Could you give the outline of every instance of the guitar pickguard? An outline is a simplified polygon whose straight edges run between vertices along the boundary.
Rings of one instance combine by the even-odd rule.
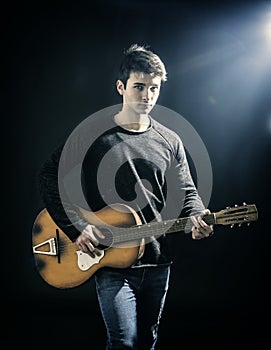
[[[77,255],[77,260],[78,266],[80,270],[85,271],[95,264],[99,263],[101,259],[102,259],[104,255],[104,251],[103,250],[99,250],[101,254],[102,255],[98,256],[97,255],[93,258],[88,254],[81,251],[82,250],[77,250],[79,251],[76,251]]]

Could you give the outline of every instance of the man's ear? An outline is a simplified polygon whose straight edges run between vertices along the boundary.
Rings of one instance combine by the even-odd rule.
[[[120,95],[123,95],[125,89],[124,86],[123,82],[121,80],[117,80],[116,85],[117,90]]]

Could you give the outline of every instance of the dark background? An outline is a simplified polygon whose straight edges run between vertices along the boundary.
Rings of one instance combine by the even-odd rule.
[[[59,143],[66,139],[75,127],[88,116],[101,109],[121,102],[115,91],[115,77],[122,51],[132,43],[149,44],[165,61],[168,72],[168,80],[161,93],[159,104],[174,110],[188,120],[198,132],[208,150],[213,169],[213,189],[209,207],[213,211],[245,202],[257,204],[260,219],[250,225],[231,229],[227,226],[216,226],[214,237],[196,242],[185,236],[177,236],[175,242],[175,261],[172,272],[171,286],[160,327],[159,349],[208,347],[212,349],[227,349],[240,343],[240,349],[249,344],[260,347],[268,340],[270,306],[270,226],[267,222],[270,216],[270,198],[271,64],[270,1],[207,1],[119,1],[114,2],[66,1],[13,2],[2,8],[2,60],[4,88],[2,98],[3,193],[7,195],[3,201],[2,222],[8,223],[2,233],[4,256],[3,308],[7,310],[4,314],[4,334],[11,344],[18,341],[30,349],[84,346],[104,350],[105,333],[96,298],[93,280],[75,289],[60,290],[45,284],[36,270],[32,253],[31,230],[36,216],[43,207],[36,187],[37,173],[42,163]],[[269,33],[264,31],[269,22]]]

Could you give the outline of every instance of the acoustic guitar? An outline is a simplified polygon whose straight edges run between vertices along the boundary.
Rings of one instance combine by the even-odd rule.
[[[35,263],[38,271],[42,278],[50,285],[57,288],[72,288],[81,285],[93,276],[97,270],[103,267],[126,268],[132,265],[144,252],[144,247],[148,238],[161,236],[162,234],[177,233],[187,233],[191,231],[193,224],[190,217],[181,218],[158,222],[153,222],[146,224],[142,224],[141,219],[133,209],[128,206],[120,204],[115,204],[106,207],[96,212],[91,212],[79,207],[78,208],[81,214],[89,223],[98,227],[103,233],[105,237],[100,243],[98,247],[100,255],[93,258],[88,254],[81,251],[75,243],[71,241],[63,231],[58,227],[49,214],[46,208],[39,212],[33,224],[32,237],[32,245]],[[244,223],[248,224],[258,219],[258,213],[255,204],[244,204],[242,206],[228,207],[225,209],[204,216],[204,221],[209,225],[229,225],[232,227],[236,225],[240,226]]]

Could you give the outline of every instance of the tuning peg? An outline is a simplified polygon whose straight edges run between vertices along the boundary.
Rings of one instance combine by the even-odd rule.
[[[240,224],[237,226],[241,227],[242,225],[242,223],[238,223]]]
[[[243,202],[243,205],[246,206],[248,204],[245,202]]]
[[[234,224],[231,224],[230,228],[233,228],[234,226]]]
[[[247,226],[250,226],[250,222],[249,223],[248,221]]]
[[[238,207],[237,203],[236,205],[235,203],[234,207]]]
[[[226,209],[231,209],[231,207],[229,206],[227,206]]]

